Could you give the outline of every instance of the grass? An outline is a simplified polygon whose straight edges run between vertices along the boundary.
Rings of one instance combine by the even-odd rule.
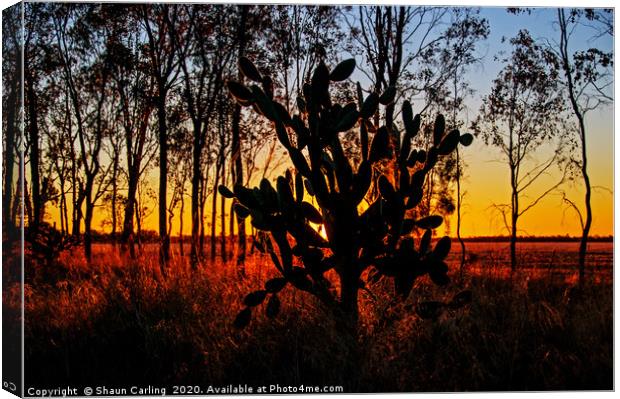
[[[238,332],[231,325],[244,296],[276,273],[267,258],[254,254],[246,264],[246,277],[239,280],[236,265],[207,262],[199,271],[191,271],[177,258],[172,261],[167,279],[159,276],[155,251],[141,256],[137,262],[129,262],[105,243],[95,248],[95,262],[87,267],[79,249],[61,256],[57,270],[44,275],[37,265],[28,265],[26,291],[26,386],[155,384],[342,385],[346,392],[425,391],[613,389],[613,286],[611,278],[594,279],[580,291],[569,280],[550,269],[536,274],[527,269],[510,277],[496,259],[485,253],[469,268],[461,285],[453,283],[446,289],[437,288],[424,279],[417,282],[408,306],[389,307],[390,287],[381,280],[361,295],[361,324],[358,338],[343,335],[314,298],[286,287],[283,293],[281,314],[274,320],[268,319],[260,307],[248,329]],[[420,300],[447,299],[465,287],[473,291],[474,301],[469,307],[445,314],[435,320],[421,320],[411,308]],[[18,309],[18,296],[8,289],[4,298],[9,308]]]

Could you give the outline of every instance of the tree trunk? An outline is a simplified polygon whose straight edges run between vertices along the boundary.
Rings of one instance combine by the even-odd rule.
[[[73,147],[74,142],[72,142],[71,149],[71,160],[70,158],[71,166],[71,173],[72,195],[72,235],[76,237],[80,236],[80,226],[81,212],[80,208],[81,204],[79,197],[78,189],[77,172],[77,162],[75,154]]]
[[[198,264],[199,242],[199,226],[200,222],[199,215],[199,192],[201,181],[201,169],[200,165],[201,157],[201,149],[200,136],[201,134],[200,127],[194,124],[192,176],[191,203],[191,247],[190,260],[192,268],[196,269]]]
[[[583,118],[580,118],[580,123],[582,130],[582,166],[581,170],[586,190],[585,196],[586,216],[579,248],[579,284],[582,285],[585,283],[585,272],[587,249],[588,238],[591,227],[592,221],[591,192],[591,186],[589,176],[587,170],[587,157],[586,150],[585,127],[583,123]]]
[[[517,232],[517,227],[519,207],[518,198],[518,193],[516,185],[516,181],[514,175],[514,169],[511,168],[512,184],[512,189],[511,224],[510,247],[510,259],[511,271],[514,272],[517,266],[516,250]]]
[[[206,193],[203,192],[201,195],[200,204],[200,226],[199,249],[199,256],[202,257],[204,256],[205,236],[205,216],[204,216],[206,201],[206,197],[207,199]],[[206,188],[206,180],[204,180],[203,186]]]
[[[138,248],[141,249],[141,241],[142,235],[141,237],[142,229],[142,216],[140,210],[140,203],[136,201],[137,209],[135,213],[136,223],[136,232],[135,241],[138,245]],[[134,243],[134,239],[130,239],[131,243],[130,249],[131,248],[132,248]]]
[[[233,210],[234,206],[234,198],[230,203],[228,219],[229,225],[229,231],[228,236],[230,240],[231,245],[234,245],[235,241],[235,214]]]
[[[183,194],[181,194],[181,198],[180,199],[181,203],[180,208],[179,231],[179,253],[182,258],[184,255],[184,251],[183,246],[184,242],[183,237],[183,223],[184,203],[185,203]]]
[[[217,188],[219,183],[220,171],[221,167],[219,161],[216,166],[216,171],[214,180],[213,193],[212,203],[211,224],[211,235],[210,240],[211,248],[211,261],[214,261],[216,257],[216,238],[217,204],[217,199],[218,193]]]
[[[221,196],[221,201],[220,212],[221,210],[220,219],[221,228],[220,235],[220,248],[222,260],[225,264],[227,262],[227,258],[226,245],[227,241],[226,234],[226,210],[225,203],[226,198],[223,196]],[[222,177],[223,175],[222,183],[225,184],[225,178],[224,180],[225,175],[224,168],[222,168]]]
[[[40,188],[39,143],[38,115],[36,97],[33,86],[32,78],[28,73],[29,78],[27,84],[27,88],[29,124],[30,158],[31,184],[31,188],[33,211],[33,220],[29,220],[30,227],[36,229],[41,221],[41,201]]]
[[[17,200],[13,200],[12,210],[11,215],[11,219],[13,226],[22,228],[24,224],[23,216],[22,212],[24,211],[25,201],[25,188],[24,171],[23,156],[19,155],[19,163],[18,180],[15,189],[14,198]]]
[[[241,108],[239,104],[235,103],[232,122],[232,157],[234,161],[233,176],[233,186],[238,184],[243,185],[243,167],[241,151],[240,119],[241,115]],[[239,217],[233,212],[231,212],[231,219],[236,216],[237,222],[238,239],[237,256],[237,265],[240,266],[244,265],[246,254],[246,243],[245,220]],[[246,44],[246,24],[248,9],[248,5],[240,5],[241,16],[238,28],[238,38],[239,46],[238,57],[240,58],[244,56]],[[239,70],[238,78],[240,82],[243,82],[243,75]],[[243,267],[240,269],[243,271]]]
[[[9,97],[7,101],[8,110],[7,115],[6,140],[6,147],[4,150],[5,164],[5,168],[3,194],[3,223],[9,233],[7,236],[9,240],[13,237],[12,231],[14,226],[11,219],[11,212],[12,192],[15,156],[16,119],[16,114],[18,110],[17,95],[18,76],[17,73],[14,80],[12,78]]]
[[[81,236],[81,225],[83,217],[82,206],[84,199],[84,195],[80,192],[81,188],[78,188],[77,196],[76,200],[74,204],[74,212],[73,235],[77,237]]]
[[[118,187],[117,180],[119,165],[119,161],[118,154],[115,150],[114,159],[113,173],[112,180],[112,196],[111,200],[112,212],[112,229],[111,238],[113,246],[116,247],[117,241],[117,203]]]
[[[459,271],[460,282],[462,283],[463,279],[463,274],[466,257],[466,249],[464,241],[461,236],[461,179],[460,156],[458,147],[457,145],[456,154],[456,165],[457,171],[456,175],[457,193],[457,224],[456,231],[457,239],[460,245],[461,249],[461,257]]]
[[[513,214],[512,219],[512,223],[510,241],[510,260],[511,270],[514,272],[516,269],[517,262],[516,255],[516,251],[517,229],[517,219]]]
[[[558,17],[560,28],[560,50],[562,65],[566,79],[569,97],[572,109],[578,122],[580,136],[582,161],[580,166],[585,188],[585,196],[584,200],[586,209],[586,218],[583,227],[579,250],[579,286],[583,285],[585,281],[585,273],[587,249],[587,244],[592,222],[591,191],[591,185],[589,175],[587,169],[587,149],[586,130],[583,112],[579,105],[572,73],[573,69],[570,62],[568,46],[569,33],[564,10],[560,8],[558,11]]]
[[[351,276],[345,275],[341,281],[342,286],[341,299],[342,308],[352,325],[356,325],[359,318],[358,302],[359,282],[359,276]]]
[[[67,233],[68,228],[66,221],[66,212],[67,214],[66,206],[65,183],[63,178],[60,178],[59,181],[60,190],[59,211],[59,216],[61,224],[61,233],[64,237]]]
[[[91,226],[93,214],[94,206],[92,202],[92,184],[90,181],[91,177],[87,177],[88,180],[86,184],[86,212],[84,222],[85,227],[84,236],[84,251],[86,260],[90,264],[92,257],[92,239]]]
[[[162,275],[165,275],[165,271],[169,258],[169,238],[167,232],[167,150],[167,132],[166,121],[165,98],[165,91],[163,83],[159,84],[159,96],[157,104],[159,133],[158,137],[159,145],[159,177],[160,181],[159,190],[158,216],[159,220],[160,252],[159,257]]]
[[[121,242],[123,247],[128,246],[131,258],[135,258],[135,251],[133,239],[133,222],[136,206],[136,199],[138,184],[138,178],[136,168],[131,167],[129,171],[128,186],[128,193],[127,200],[124,211],[123,230],[121,236]]]
[[[200,240],[199,255],[204,258],[205,234],[205,212],[206,202],[208,197],[207,190],[207,184],[209,176],[208,168],[205,175],[201,177],[200,205]]]

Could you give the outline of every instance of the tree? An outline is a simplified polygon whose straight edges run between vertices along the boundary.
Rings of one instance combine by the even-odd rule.
[[[359,15],[355,22],[349,22],[358,51],[364,57],[370,74],[361,69],[372,83],[372,90],[380,92],[389,88],[399,93],[394,102],[386,106],[383,119],[389,130],[393,128],[396,106],[404,97],[422,97],[422,106],[418,107],[421,115],[428,113],[451,113],[451,109],[445,109],[445,101],[449,96],[449,89],[454,75],[481,59],[476,50],[489,33],[488,21],[478,16],[478,10],[469,8],[425,7],[404,7],[377,6],[373,7],[359,7],[357,11]],[[428,215],[431,211],[431,204],[436,204],[434,211],[438,211],[444,216],[453,212],[454,208],[450,184],[455,174],[456,163],[451,156],[440,160],[441,165],[431,171],[427,179],[424,205],[415,210]],[[417,136],[417,144],[427,150],[432,144],[432,133]],[[390,133],[392,144],[398,149],[402,138]],[[383,166],[396,174],[396,165],[390,164]],[[422,131],[431,132],[433,126],[427,125]],[[375,125],[381,116],[376,115]]]
[[[584,23],[593,25],[596,37],[613,36],[613,10],[573,9],[569,10],[568,17],[565,9],[559,8],[557,13],[560,41],[551,47],[559,57],[563,78],[563,82],[572,114],[576,120],[578,131],[578,141],[580,149],[580,158],[573,161],[579,169],[582,176],[585,189],[585,221],[582,214],[578,211],[582,232],[579,250],[579,283],[583,284],[585,277],[586,258],[588,238],[592,223],[592,214],[591,197],[592,189],[588,172],[587,142],[588,130],[585,119],[587,113],[601,106],[613,103],[612,91],[613,79],[613,53],[594,48],[571,52],[571,46],[576,27]]]
[[[456,206],[457,218],[456,235],[461,247],[461,256],[459,273],[461,281],[463,277],[463,271],[466,259],[466,248],[465,243],[461,235],[462,213],[462,206],[463,198],[465,194],[462,190],[462,184],[464,165],[458,146],[455,151],[455,173],[454,178],[456,182]],[[462,81],[461,76],[463,76],[458,68],[454,70],[452,100],[449,106],[453,111],[451,125],[455,128],[461,128],[457,119],[457,115],[465,108],[464,101],[466,95],[472,93],[467,83]]]
[[[127,185],[127,194],[124,206],[121,237],[120,235],[121,250],[129,249],[130,257],[135,258],[134,237],[134,221],[136,214],[138,185],[150,162],[156,155],[156,147],[157,137],[151,133],[151,124],[154,108],[153,98],[156,90],[155,80],[144,65],[144,55],[139,51],[141,30],[136,21],[140,20],[140,14],[136,6],[126,6],[122,8],[118,5],[108,6],[111,15],[116,10],[115,18],[109,20],[115,33],[109,37],[108,46],[111,66],[114,91],[114,95],[117,99],[116,119],[122,128],[124,145],[125,170]]]
[[[186,113],[192,125],[191,214],[191,247],[190,254],[192,267],[197,268],[200,253],[199,234],[201,223],[201,209],[200,192],[205,183],[202,178],[205,172],[205,166],[210,167],[203,157],[209,143],[207,135],[215,118],[216,106],[222,90],[225,74],[232,57],[233,46],[226,28],[230,22],[228,6],[195,5],[181,7],[178,27],[170,23],[169,28],[183,77],[183,90],[181,95]]]
[[[3,84],[2,99],[3,117],[2,121],[3,141],[3,152],[2,156],[3,162],[3,212],[2,216],[3,230],[7,232],[7,237],[10,241],[14,235],[13,229],[15,225],[11,212],[13,202],[17,200],[12,197],[14,186],[14,179],[16,159],[18,154],[16,146],[20,135],[19,118],[22,77],[22,61],[21,52],[22,44],[18,26],[20,7],[14,6],[2,10],[2,70]]]
[[[61,232],[63,236],[70,234],[69,213],[69,204],[68,195],[72,190],[69,189],[76,186],[75,180],[72,172],[77,168],[74,164],[73,150],[75,138],[71,128],[71,116],[69,99],[66,93],[66,88],[63,81],[53,91],[53,95],[59,100],[51,105],[48,114],[47,128],[44,127],[45,134],[43,139],[46,144],[46,151],[43,158],[52,164],[52,168],[56,175],[59,188],[59,199],[58,203],[60,216]],[[74,195],[72,203],[77,199]]]
[[[28,158],[30,169],[30,182],[33,212],[32,217],[29,221],[29,226],[35,230],[42,221],[44,203],[42,202],[41,181],[40,174],[41,170],[40,131],[39,126],[45,104],[39,104],[39,97],[43,91],[42,85],[43,75],[50,70],[49,53],[49,22],[48,7],[43,4],[30,4],[24,7],[24,21],[26,25],[24,41],[24,103],[26,114],[26,143],[29,149]]]
[[[80,184],[78,198],[73,207],[79,211],[85,203],[84,228],[84,248],[86,260],[90,262],[92,255],[92,221],[96,203],[103,196],[111,182],[107,177],[112,165],[103,168],[99,157],[105,140],[109,133],[112,114],[109,101],[110,91],[109,86],[111,71],[105,39],[109,33],[102,17],[100,5],[56,5],[53,11],[54,34],[56,38],[56,46],[63,77],[66,84],[76,123],[80,162],[84,176],[84,182]]]
[[[154,97],[155,108],[157,112],[159,153],[159,187],[158,212],[160,243],[159,259],[161,272],[165,275],[165,268],[169,258],[170,239],[167,228],[167,189],[168,153],[167,109],[166,104],[168,93],[171,87],[175,82],[179,73],[178,62],[175,54],[169,27],[177,23],[178,9],[176,5],[159,4],[147,6],[142,6],[142,20],[148,40],[146,48],[150,73],[155,80],[156,91]]]
[[[509,41],[513,48],[512,53],[501,61],[506,64],[493,83],[491,93],[485,96],[477,118],[472,124],[473,131],[484,140],[485,144],[497,147],[501,152],[510,170],[511,205],[496,205],[510,234],[510,262],[513,272],[517,267],[516,250],[519,218],[562,184],[566,175],[565,169],[560,178],[553,184],[535,195],[533,200],[523,206],[520,202],[527,190],[532,191],[533,185],[551,170],[565,161],[564,151],[567,143],[561,134],[564,130],[562,118],[563,106],[558,84],[559,68],[558,60],[552,52],[535,43],[527,31],[521,31]],[[551,153],[545,160],[528,167],[535,154],[542,154],[541,148]]]
[[[240,129],[241,113],[241,104],[235,104],[232,119],[232,135],[231,139],[232,161],[233,161],[231,170],[233,179],[233,184],[243,184],[243,160],[241,152],[241,133]],[[237,44],[238,52],[237,57],[240,61],[245,60],[245,54],[247,43],[247,33],[246,35],[249,5],[238,5],[239,21],[237,27]],[[245,220],[237,215],[238,236],[237,249],[237,265],[243,267],[245,261],[246,247]],[[238,78],[241,83],[243,82],[243,75],[239,72]],[[239,271],[244,274],[244,268]],[[231,212],[231,218],[235,216]]]
[[[337,62],[335,55],[347,51],[347,32],[343,29],[340,17],[342,8],[334,6],[288,5],[273,7],[271,14],[264,17],[270,28],[263,31],[264,39],[268,45],[269,51],[261,51],[260,47],[255,46],[251,49],[255,59],[263,61],[260,66],[272,74],[274,81],[275,91],[274,95],[283,101],[288,111],[294,106],[293,101],[301,92],[303,84],[311,78],[311,74],[321,60],[328,64]]]
[[[406,7],[374,6],[376,7],[358,7],[359,16],[356,23],[349,22],[356,43],[368,66],[371,73],[364,72],[373,84],[373,91],[380,92],[390,87],[396,88],[402,97],[411,97],[425,94],[426,98],[422,113],[434,102],[441,98],[443,86],[450,81],[456,69],[469,65],[476,61],[475,51],[481,40],[489,35],[488,21],[477,16],[477,11],[470,9],[431,7]],[[394,123],[395,104],[386,106],[384,119],[389,129]]]

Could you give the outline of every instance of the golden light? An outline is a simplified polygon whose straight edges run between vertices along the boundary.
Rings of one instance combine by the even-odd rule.
[[[326,240],[328,239],[325,227],[323,224],[317,224],[310,222],[309,223],[309,224],[320,236]]]

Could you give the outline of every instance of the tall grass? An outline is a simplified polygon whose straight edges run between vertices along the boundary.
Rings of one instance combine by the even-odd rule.
[[[481,257],[461,284],[453,283],[448,290],[435,288],[430,282],[419,280],[409,303],[391,307],[388,283],[380,281],[363,292],[361,300],[361,327],[357,338],[341,333],[318,302],[306,294],[284,289],[281,314],[274,320],[268,319],[259,307],[249,328],[238,332],[231,325],[245,294],[259,287],[274,272],[267,258],[254,254],[246,264],[247,277],[240,279],[234,264],[207,263],[198,271],[190,271],[182,259],[173,260],[167,277],[159,275],[156,256],[144,255],[133,263],[106,245],[95,249],[94,264],[87,266],[77,250],[62,256],[54,279],[38,277],[38,265],[29,265],[26,289],[26,385],[91,384],[271,384],[340,385],[351,392],[413,391],[612,389],[613,375],[612,281],[594,282],[580,290],[552,273],[537,275],[525,272],[510,276]],[[448,298],[465,287],[473,291],[474,302],[467,308],[445,313],[436,320],[423,320],[414,312],[417,300]],[[5,291],[5,301],[18,308],[18,297]]]

